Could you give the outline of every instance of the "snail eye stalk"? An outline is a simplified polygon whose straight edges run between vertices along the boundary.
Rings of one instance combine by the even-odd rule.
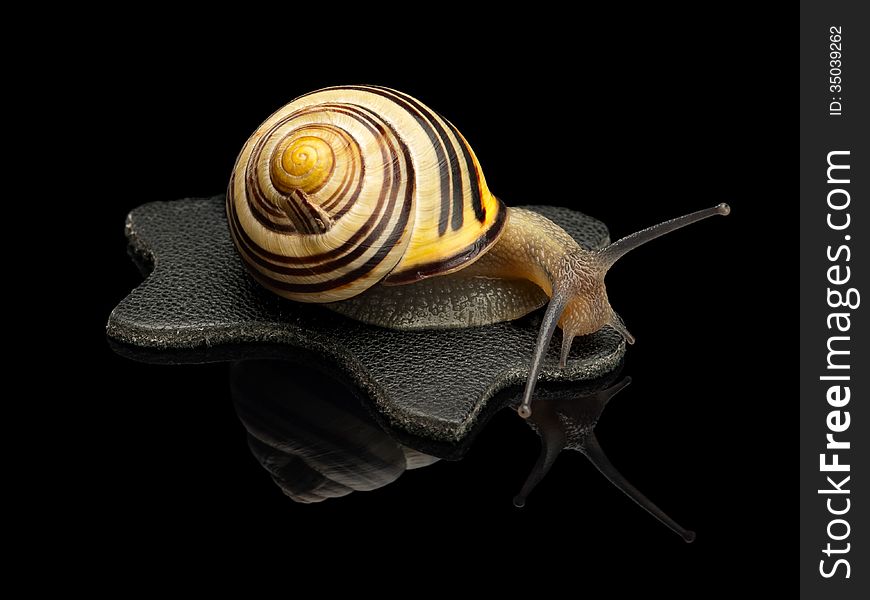
[[[568,304],[575,295],[582,295],[584,291],[581,286],[578,290],[577,282],[584,280],[567,270],[560,276],[565,279],[552,282],[553,293],[543,319],[539,332],[522,401],[517,411],[524,419],[532,415],[531,403],[536,383],[554,331]],[[656,238],[712,216],[731,214],[729,205],[722,203],[716,206],[669,220],[629,235],[590,255],[592,258],[584,267],[598,270],[597,277],[602,280],[610,267],[630,251]],[[622,320],[608,305],[609,314],[606,323],[612,326],[630,344],[634,344],[635,338],[629,332]],[[561,364],[566,363],[575,331],[565,331],[561,357]]]

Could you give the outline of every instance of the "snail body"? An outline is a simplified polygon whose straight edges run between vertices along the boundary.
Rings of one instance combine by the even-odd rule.
[[[508,207],[490,192],[474,151],[455,126],[408,94],[376,86],[345,86],[322,89],[297,98],[270,116],[246,142],[235,164],[227,192],[227,213],[233,240],[252,276],[264,286],[289,300],[320,303],[356,319],[383,327],[403,329],[468,327],[515,319],[547,304],[520,413],[528,417],[534,384],[556,325],[563,329],[562,364],[566,360],[575,336],[588,334],[610,324],[630,343],[635,341],[609,303],[603,280],[609,266],[630,250],[665,233],[710,216],[730,212],[724,204],[672,220],[631,235],[601,249],[585,249],[553,222],[534,212]],[[481,299],[480,306],[454,300],[472,293]]]

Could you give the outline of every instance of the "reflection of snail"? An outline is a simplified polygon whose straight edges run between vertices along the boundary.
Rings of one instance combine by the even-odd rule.
[[[630,377],[626,377],[619,382],[605,389],[599,387],[578,396],[576,388],[557,388],[536,394],[536,412],[527,420],[542,438],[542,449],[538,460],[519,494],[514,499],[516,506],[524,506],[526,498],[547,473],[562,450],[569,449],[581,452],[612,483],[661,522],[682,537],[687,542],[695,541],[695,533],[683,528],[648,499],[619,473],[601,449],[593,430],[608,401],[631,382]]]
[[[535,212],[506,206],[490,192],[474,152],[457,128],[411,96],[374,85],[326,88],[297,98],[269,117],[253,134],[240,152],[227,192],[227,211],[233,239],[252,275],[266,287],[287,298],[303,302],[332,303],[331,308],[361,321],[395,329],[456,328],[513,320],[548,303],[519,414],[528,417],[533,390],[543,358],[557,324],[563,328],[562,361],[566,360],[574,337],[611,325],[631,344],[634,340],[609,304],[603,280],[608,269],[628,251],[656,237],[709,216],[729,214],[725,203],[654,226],[597,250],[581,248],[564,230]],[[541,182],[542,191],[550,188],[563,164],[539,139],[519,129],[518,171]],[[480,302],[458,301],[476,297]]]
[[[351,390],[330,374],[281,360],[262,359],[234,363],[231,368],[231,389],[237,412],[248,433],[249,445],[253,454],[287,496],[297,502],[310,503],[347,495],[355,491],[373,491],[394,482],[407,470],[431,465],[439,459],[401,444],[368,415]],[[547,473],[562,449],[581,451],[617,487],[664,524],[691,543],[696,534],[682,528],[622,477],[601,450],[593,431],[608,401],[631,382],[629,377],[607,388],[613,377],[584,383],[542,385],[534,393],[537,409],[527,422],[542,437],[542,451],[536,464],[514,502],[523,507],[526,498]]]
[[[430,465],[439,459],[399,444],[384,432],[340,383],[329,377],[311,377],[311,372],[277,359],[236,362],[231,366],[231,387],[238,415],[248,431],[251,451],[287,496],[298,502],[310,503],[347,495],[355,491],[371,491],[392,483],[407,470]]]

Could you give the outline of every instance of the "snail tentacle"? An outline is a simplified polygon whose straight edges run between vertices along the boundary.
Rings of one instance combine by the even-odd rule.
[[[560,364],[566,365],[574,337],[592,333],[608,325],[617,331],[629,345],[636,341],[626,327],[622,319],[610,306],[604,283],[605,275],[614,263],[630,251],[656,238],[707,218],[718,215],[727,215],[731,212],[727,204],[720,204],[711,208],[699,211],[661,223],[625,237],[599,250],[566,247],[555,251],[559,256],[559,268],[552,268],[557,259],[552,256],[544,256],[539,260],[547,266],[544,270],[549,278],[548,287],[554,291],[544,321],[540,328],[532,360],[532,366],[519,413],[526,418],[531,414],[531,404],[537,379],[553,333],[553,328],[547,318],[557,313],[563,336]]]

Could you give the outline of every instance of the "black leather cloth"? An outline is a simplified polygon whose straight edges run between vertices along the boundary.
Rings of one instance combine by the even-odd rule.
[[[540,312],[514,322],[457,330],[404,332],[384,329],[352,321],[321,306],[286,301],[261,288],[248,275],[231,241],[224,211],[224,196],[145,204],[128,215],[126,231],[134,259],[151,271],[146,280],[117,305],[109,317],[107,333],[116,350],[132,358],[153,362],[206,362],[276,354],[276,350],[331,361],[358,386],[384,420],[412,434],[446,442],[458,440],[467,434],[499,390],[524,383],[540,320]],[[608,327],[595,334],[577,339],[567,368],[558,368],[559,333],[554,338],[541,378],[550,381],[575,381],[597,377],[616,368],[625,351],[621,336]],[[602,223],[578,212],[556,207],[528,206],[562,226],[583,245],[596,248],[608,242],[608,231]]]

